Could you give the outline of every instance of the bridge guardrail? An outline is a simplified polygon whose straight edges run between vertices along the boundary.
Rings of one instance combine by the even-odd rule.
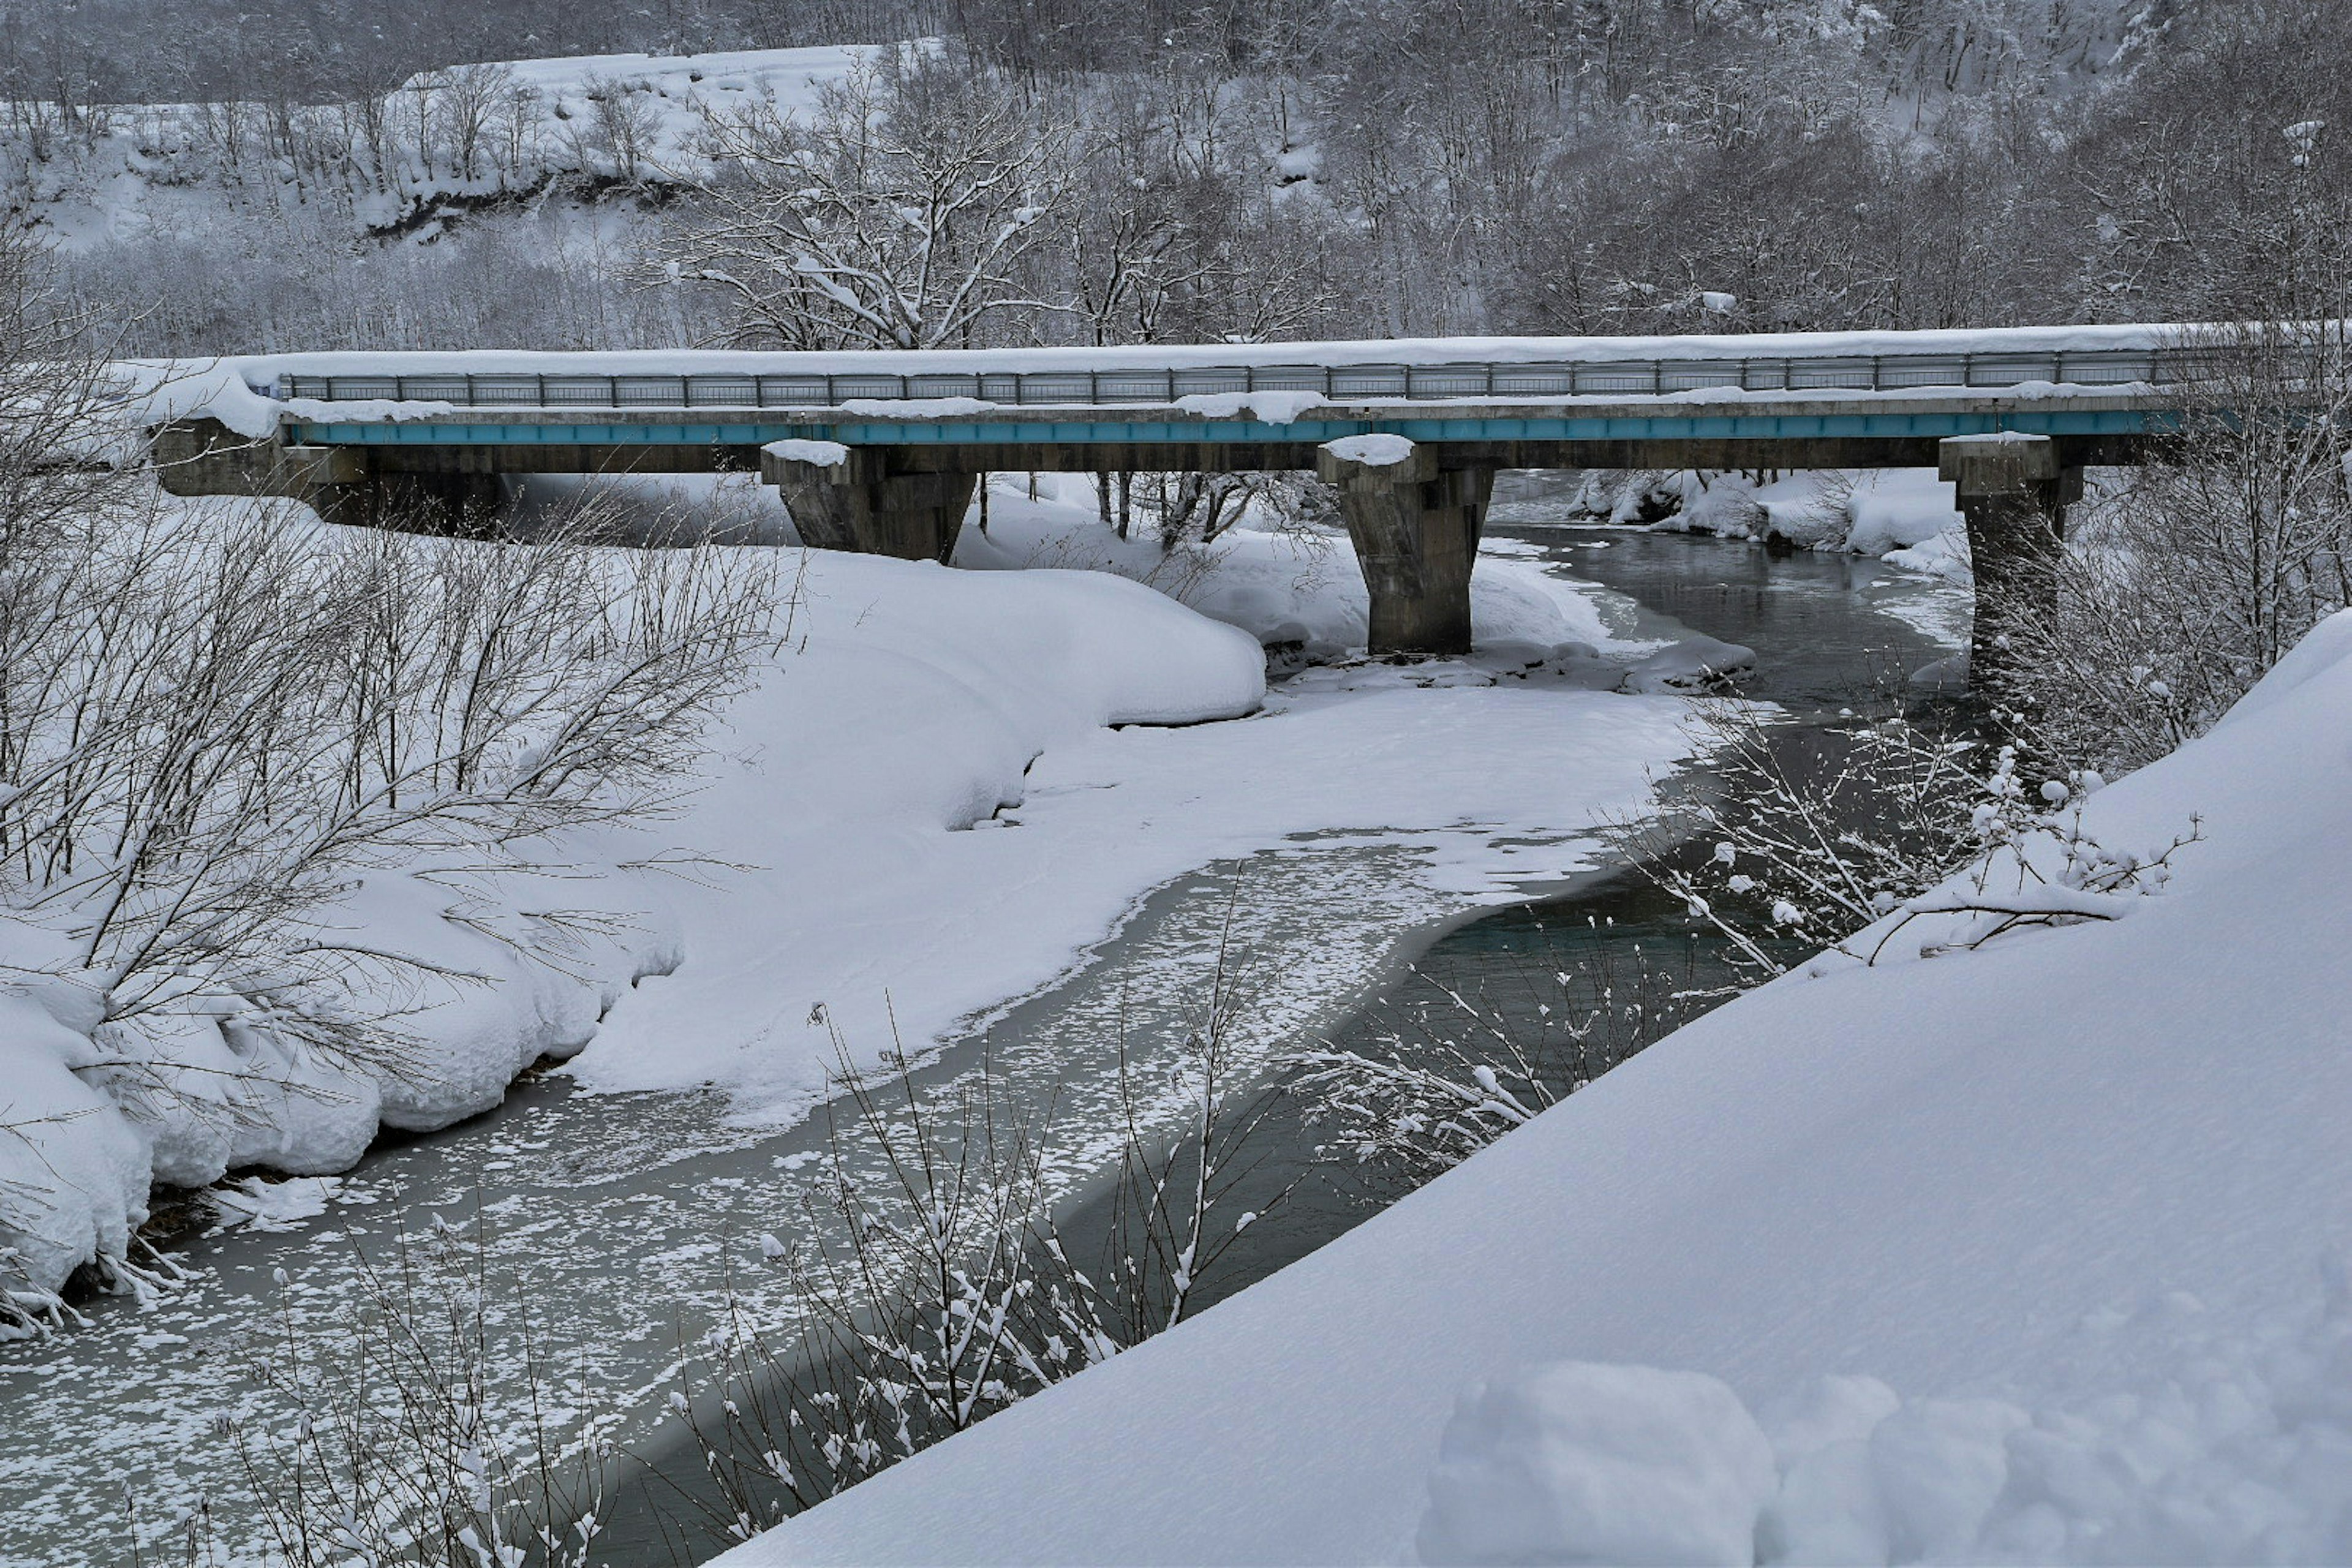
[[[1590,395],[1645,396],[1710,388],[1769,392],[1982,389],[2037,383],[2098,387],[2193,383],[2212,378],[2232,355],[2210,349],[2167,349],[1684,359],[1213,367],[947,374],[541,374],[498,373],[278,377],[278,396],[326,402],[424,401],[478,407],[694,408],[837,407],[855,401],[967,399],[1008,405],[1168,405],[1192,395],[1294,391],[1318,394],[1333,401],[1538,398]]]

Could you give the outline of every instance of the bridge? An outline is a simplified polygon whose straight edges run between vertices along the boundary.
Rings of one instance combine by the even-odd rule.
[[[2188,328],[2130,327],[1646,339],[1491,339],[919,353],[288,355],[226,362],[236,416],[201,401],[159,431],[155,451],[166,487],[181,493],[298,494],[335,517],[366,521],[391,495],[441,507],[451,520],[490,516],[507,474],[757,470],[779,490],[808,545],[946,561],[981,476],[990,471],[1315,470],[1334,484],[1370,592],[1373,652],[1442,655],[1469,647],[1469,581],[1496,473],[1506,468],[1775,468],[1937,467],[1957,486],[1982,587],[1998,588],[2060,533],[2084,467],[2131,462],[2230,371],[2233,355]]]

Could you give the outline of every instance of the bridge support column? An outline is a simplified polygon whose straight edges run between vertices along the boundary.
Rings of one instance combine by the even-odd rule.
[[[1394,437],[1344,438],[1318,449],[1318,473],[1339,489],[1339,499],[1370,593],[1369,648],[1374,654],[1453,655],[1471,650],[1470,577],[1495,477],[1493,467],[1442,467],[1436,451]]]
[[[346,447],[286,446],[268,437],[255,438],[239,436],[216,421],[206,418],[167,425],[155,431],[152,451],[160,485],[168,493],[182,496],[284,497],[310,503],[331,521],[354,520],[364,508],[371,478],[363,455]]]
[[[1939,443],[1939,473],[1953,484],[1969,533],[1976,600],[1969,663],[1971,689],[1998,700],[2016,668],[2015,632],[2049,626],[2057,614],[2055,564],[2063,543],[2066,506],[2083,496],[2083,469],[2066,463],[2059,443],[2050,437],[2007,434],[1948,438]]]
[[[908,470],[895,448],[848,447],[831,443],[783,441],[761,451],[762,479],[777,487],[806,546],[946,563],[952,552],[979,477],[973,473]]]

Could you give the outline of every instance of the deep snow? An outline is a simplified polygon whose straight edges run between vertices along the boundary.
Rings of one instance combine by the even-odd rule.
[[[1238,531],[1171,554],[1149,538],[1121,542],[1100,527],[1085,485],[1001,476],[992,490],[990,532],[967,523],[951,570],[814,552],[791,673],[742,702],[694,822],[717,852],[765,868],[709,890],[672,893],[688,965],[639,988],[568,1070],[599,1089],[723,1084],[749,1114],[787,1115],[823,1089],[836,1029],[863,1056],[948,1035],[980,1011],[1054,981],[1150,889],[1196,868],[1328,834],[1411,851],[1430,915],[1502,900],[1590,866],[1595,812],[1641,808],[1652,774],[1688,753],[1677,703],[1609,695],[1640,648],[1595,657],[1609,633],[1576,586],[1521,562],[1482,561],[1473,595],[1484,655],[1440,668],[1345,668],[1274,692],[1246,722],[1108,729],[1136,718],[1225,717],[1258,703],[1265,643],[1297,642],[1327,656],[1363,645],[1365,589],[1345,540]],[[1025,606],[1029,595],[1099,602],[1104,613],[1080,637],[1044,629]],[[1071,685],[1161,692],[1148,708],[1122,714],[1109,700],[1052,708],[1034,694]],[[1197,629],[1181,652],[1126,618],[1145,604]]]
[[[830,552],[806,553],[786,647],[714,734],[703,785],[675,819],[555,846],[550,858],[598,876],[566,894],[622,921],[558,973],[440,913],[450,895],[406,870],[369,877],[341,914],[436,962],[492,981],[409,999],[418,1059],[400,1075],[344,1071],[254,1030],[193,1015],[170,1040],[161,1075],[93,1073],[87,1001],[70,984],[37,982],[50,938],[23,923],[0,925],[0,958],[18,977],[0,993],[0,1243],[19,1248],[5,1284],[49,1289],[89,1256],[121,1257],[154,1180],[197,1185],[248,1165],[315,1176],[349,1167],[380,1126],[436,1128],[497,1103],[512,1077],[540,1057],[574,1058],[569,1071],[597,1089],[725,1087],[743,1115],[781,1120],[823,1093],[839,1036],[861,1061],[949,1035],[977,1014],[1063,975],[1153,888],[1207,864],[1334,832],[1407,855],[1416,918],[1431,919],[1585,867],[1593,815],[1643,810],[1654,770],[1687,752],[1673,702],[1604,694],[1622,671],[1593,652],[1607,633],[1580,591],[1521,562],[1488,561],[1482,567],[1475,607],[1487,654],[1412,680],[1381,665],[1266,700],[1262,640],[1361,645],[1364,590],[1347,548],[1239,531],[1191,556],[1111,540],[1078,505],[1024,495],[1007,483],[993,496],[992,535],[967,531],[961,570]],[[1182,580],[1139,586],[1174,561]],[[661,859],[679,875],[621,869]]]
[[[1212,1310],[843,1495],[730,1554],[727,1563],[1223,1563],[1489,1562],[2342,1561],[2352,1556],[2352,1222],[2351,1056],[2342,986],[2352,961],[2352,613],[2325,622],[2210,735],[2090,800],[2086,825],[2112,847],[2155,851],[2201,812],[2207,838],[2179,854],[2170,888],[2116,921],[2012,932],[1973,952],[1816,963],[1706,1016],[1328,1247]]]

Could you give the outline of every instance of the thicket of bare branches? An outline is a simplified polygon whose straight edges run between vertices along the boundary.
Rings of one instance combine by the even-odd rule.
[[[401,1021],[425,986],[478,984],[394,932],[338,912],[371,874],[394,867],[440,881],[449,913],[558,968],[581,937],[622,917],[567,911],[557,895],[525,921],[493,920],[489,880],[563,868],[567,831],[657,814],[698,759],[698,737],[772,638],[784,587],[766,552],[599,550],[551,525],[531,544],[453,542],[393,531],[331,529],[278,503],[182,502],[163,495],[135,459],[122,466],[110,374],[44,301],[37,247],[0,228],[0,986],[37,991],[91,1041],[79,1075],[134,1117],[249,1124],[289,1090],[260,1059],[297,1057],[368,1077],[397,1076],[411,1045]],[[20,1129],[1,1142],[0,1240],[42,1221],[38,1153]],[[173,1042],[214,1029],[251,1072],[192,1064]]]
[[[306,0],[274,0],[270,49],[239,57],[245,75],[145,103],[108,96],[88,37],[109,0],[88,0],[0,33],[0,182],[30,204],[118,168],[124,138],[237,218],[192,240],[98,243],[74,263],[89,298],[154,301],[142,347],[181,353],[300,347],[666,346],[752,329],[771,342],[905,342],[910,319],[874,291],[907,296],[912,243],[889,211],[927,212],[940,189],[971,188],[910,335],[939,342],[1120,342],[1409,333],[1943,327],[2076,320],[2223,320],[2245,315],[2294,223],[2299,186],[2342,193],[2348,172],[2327,153],[2293,171],[2280,154],[2285,128],[2352,124],[2343,72],[2352,16],[2320,0],[1482,0],[1449,6],[1288,0],[1241,13],[964,1],[950,13],[877,3],[903,27],[812,37],[827,10],[712,0],[665,47],[948,36],[929,65],[831,121],[866,129],[877,155],[847,157],[837,130],[721,115],[716,141],[743,156],[706,181],[648,121],[680,107],[613,79],[556,121],[522,85],[459,63],[502,24],[471,7],[440,58],[391,65],[382,40],[349,39],[342,59],[386,57],[386,74],[309,100],[284,80],[305,30],[349,25]],[[638,287],[648,256],[734,279],[700,292]],[[959,276],[992,279],[985,309],[946,308]],[[506,22],[509,55],[542,54],[547,37]],[[803,253],[857,308],[797,278]],[[823,243],[794,211],[823,215]]]
[[[1077,175],[1070,125],[1031,114],[1002,82],[948,59],[910,48],[862,68],[824,90],[818,111],[805,119],[762,100],[709,120],[714,174],[703,188],[705,206],[662,238],[657,253],[672,276],[716,289],[728,300],[734,341],[790,348],[925,349],[975,346],[997,337],[998,317],[1057,307],[1019,293],[1027,258],[1049,241]]]
[[[828,1110],[826,1176],[804,1200],[808,1221],[791,1240],[761,1237],[762,1264],[790,1279],[793,1308],[780,1321],[735,1310],[702,1346],[712,1373],[698,1398],[672,1398],[706,1458],[712,1491],[681,1489],[718,1534],[739,1541],[1185,1319],[1240,1235],[1284,1201],[1286,1185],[1241,1203],[1262,1153],[1255,1141],[1268,1100],[1242,1091],[1229,1041],[1249,994],[1223,958],[1210,976],[1199,1022],[1166,1080],[1144,1081],[1122,1068],[1114,1163],[1094,1234],[1072,1235],[1059,1215],[1068,1180],[1062,1146],[1101,1134],[1011,1113],[987,1073],[943,1103],[919,1092],[910,1062],[894,1057],[877,1073],[847,1070]]]
[[[2085,530],[2049,561],[2050,606],[1991,606],[2015,657],[2014,689],[2053,754],[2074,765],[2117,773],[2156,760],[2210,726],[2319,620],[2352,604],[2352,495],[2345,468],[2352,423],[2352,349],[2339,314],[2352,295],[2338,296],[2336,317],[2307,327],[2235,327],[2206,334],[2228,370],[2199,389],[2180,429],[2158,442],[2145,465],[2120,477],[2118,490],[2087,513]]]

